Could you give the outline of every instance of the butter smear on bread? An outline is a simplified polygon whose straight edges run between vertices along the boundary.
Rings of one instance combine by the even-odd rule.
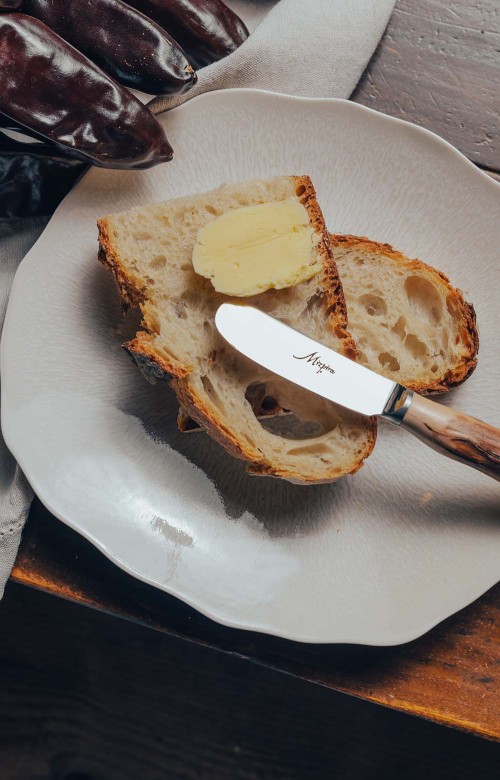
[[[198,231],[192,257],[195,272],[209,279],[217,292],[238,297],[253,296],[272,288],[279,289],[294,286],[315,276],[322,269],[322,261],[314,250],[318,239],[311,226],[308,212],[298,198],[294,197],[281,201],[263,203],[230,210],[209,223]]]

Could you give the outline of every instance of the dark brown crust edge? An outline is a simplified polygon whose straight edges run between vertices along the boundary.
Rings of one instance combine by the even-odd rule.
[[[479,347],[479,336],[476,323],[476,315],[473,305],[467,302],[460,290],[452,286],[447,276],[433,267],[416,258],[410,259],[395,249],[390,244],[375,242],[365,237],[337,234],[330,234],[334,252],[336,245],[342,245],[350,248],[358,246],[370,252],[387,255],[410,270],[418,271],[424,268],[441,285],[445,285],[457,309],[457,317],[461,318],[463,324],[462,337],[466,347],[466,352],[456,366],[446,371],[444,375],[438,376],[431,382],[425,383],[421,382],[407,383],[409,388],[423,395],[433,395],[447,392],[451,389],[463,383],[473,372],[477,365],[477,355]]]
[[[314,230],[322,235],[321,243],[318,247],[318,252],[323,262],[323,291],[327,302],[326,317],[332,330],[342,343],[344,355],[352,359],[358,359],[358,350],[354,340],[348,330],[348,318],[347,307],[340,278],[335,261],[330,238],[321,209],[318,203],[315,190],[311,180],[308,176],[290,177],[295,181],[296,193],[307,210]]]
[[[248,472],[254,475],[279,477],[301,484],[315,484],[328,483],[348,474],[355,474],[372,451],[376,441],[377,425],[375,418],[366,418],[366,444],[353,467],[320,479],[305,477],[301,473],[285,470],[248,448],[244,448],[228,427],[214,417],[189,381],[190,367],[175,363],[158,354],[154,346],[154,338],[146,320],[140,324],[146,329],[137,333],[135,338],[123,345],[145,376],[154,381],[161,379],[168,381],[176,393],[179,402],[194,420],[198,423],[233,456],[246,461]],[[312,182],[308,176],[289,177],[294,180],[297,194],[308,212],[313,226],[323,236],[317,250],[323,261],[323,291],[327,301],[326,320],[341,342],[343,353],[348,357],[355,359],[358,353],[354,340],[347,330],[347,308],[328,233]],[[119,290],[124,311],[141,304],[147,299],[147,294],[140,278],[129,273],[122,265],[114,245],[107,218],[98,220],[99,244],[98,260],[113,274]]]

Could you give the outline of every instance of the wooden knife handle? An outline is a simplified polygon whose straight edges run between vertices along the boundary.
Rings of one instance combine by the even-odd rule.
[[[500,429],[495,428],[477,419],[432,401],[415,393],[408,409],[401,423],[401,427],[407,430],[438,452],[481,471],[500,482]]]

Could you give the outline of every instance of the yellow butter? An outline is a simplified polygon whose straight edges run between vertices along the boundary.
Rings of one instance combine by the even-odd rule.
[[[242,297],[255,295],[271,288],[279,289],[292,286],[311,278],[321,269],[321,262],[314,251],[318,239],[310,225],[308,212],[296,197],[283,201],[271,202],[234,209],[225,213],[199,230],[192,257],[195,272],[210,279],[216,291],[233,296]]]

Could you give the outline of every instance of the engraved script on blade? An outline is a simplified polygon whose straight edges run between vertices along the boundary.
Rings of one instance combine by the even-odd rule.
[[[316,352],[312,352],[307,355],[301,356],[293,355],[294,358],[298,360],[305,360],[313,365],[317,369],[316,373],[321,374],[324,370],[332,374],[335,374],[335,370],[329,364],[325,363],[321,360],[321,356]]]

